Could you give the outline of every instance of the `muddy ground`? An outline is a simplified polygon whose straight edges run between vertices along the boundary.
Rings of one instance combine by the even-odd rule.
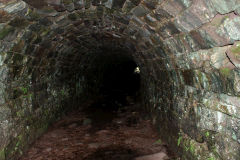
[[[176,159],[173,153],[169,150],[167,145],[159,137],[157,132],[149,119],[145,118],[141,113],[140,105],[133,103],[119,107],[113,107],[103,103],[96,102],[94,103],[89,103],[80,109],[70,112],[59,121],[52,125],[46,133],[35,142],[25,155],[19,160],[135,160],[133,159],[142,160],[159,160]],[[152,156],[142,157],[144,156],[154,154]]]

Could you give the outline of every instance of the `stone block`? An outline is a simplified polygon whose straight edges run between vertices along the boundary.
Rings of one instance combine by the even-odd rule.
[[[236,39],[240,37],[237,36],[239,35],[238,33],[235,35],[237,27],[239,26],[234,26],[237,25],[238,21],[238,19],[234,20],[236,17],[236,15],[232,13],[225,15],[216,15],[213,20],[209,23],[205,25],[203,25],[200,29],[199,27],[199,31],[203,38],[210,43],[212,47],[216,46],[225,46],[225,45],[233,43],[235,38]],[[227,31],[230,31],[230,33],[227,33]]]
[[[215,13],[212,13],[212,12],[207,5],[203,0],[200,0],[196,1],[186,10],[180,15],[178,16],[177,17],[175,21],[176,26],[178,26],[179,30],[181,30],[183,32],[190,32],[190,31],[195,29],[210,21],[215,15]]]
[[[168,38],[175,35],[175,34],[179,34],[180,32],[176,27],[174,23],[171,21],[170,21],[165,24],[159,27],[158,32],[163,38]]]
[[[168,0],[170,1],[166,1],[161,4],[161,8],[164,10],[170,15],[174,17],[175,17],[180,14],[180,13],[186,9],[186,5],[185,7],[180,1],[172,0]]]
[[[137,6],[131,10],[131,11],[135,16],[140,17],[144,16],[150,12],[148,9],[141,5]]]
[[[15,2],[7,4],[6,6],[0,6],[0,8],[3,8],[4,11],[10,14],[12,14],[20,12],[27,9],[27,4],[23,1],[15,1]]]
[[[240,1],[238,0],[209,0],[212,4],[212,5],[218,13],[223,14],[229,13],[235,10],[240,7]]]

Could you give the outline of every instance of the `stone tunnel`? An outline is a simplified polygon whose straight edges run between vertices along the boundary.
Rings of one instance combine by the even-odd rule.
[[[40,1],[28,0],[0,0],[0,160],[15,160],[41,135],[45,132],[49,125],[70,109],[71,103],[80,103],[89,97],[93,97],[110,87],[105,85],[111,77],[105,77],[109,63],[120,64],[127,63],[130,68],[138,67],[140,71],[139,93],[143,107],[143,111],[151,115],[152,122],[157,128],[160,134],[169,144],[171,148],[185,160],[240,160],[240,69],[240,15],[240,0],[234,0],[44,0]]]

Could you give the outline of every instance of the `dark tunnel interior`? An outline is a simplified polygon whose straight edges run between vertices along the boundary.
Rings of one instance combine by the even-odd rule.
[[[126,105],[128,103],[129,97],[132,101],[136,101],[138,96],[140,96],[139,92],[140,88],[140,70],[138,66],[134,60],[126,50],[122,49],[110,49],[102,48],[101,52],[97,53],[95,57],[89,66],[91,67],[87,69],[87,75],[86,79],[88,88],[87,89],[91,94],[106,100],[111,106],[115,105],[119,106]]]

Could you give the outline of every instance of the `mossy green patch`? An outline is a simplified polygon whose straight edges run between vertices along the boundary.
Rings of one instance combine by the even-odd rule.
[[[232,52],[235,54],[240,54],[240,44],[237,45],[231,49],[231,53]]]
[[[63,97],[65,94],[65,90],[63,88],[60,92]]]
[[[8,35],[10,35],[8,34],[14,31],[14,27],[10,26],[6,26],[1,30],[0,31],[0,40],[2,40]]]
[[[214,157],[210,157],[206,160],[215,160],[215,158]]]
[[[178,139],[177,144],[179,147],[182,139],[182,136],[181,135]]]
[[[162,144],[162,141],[163,140],[159,139],[155,142],[153,143],[155,144]]]
[[[39,35],[42,37],[43,37],[49,34],[50,30],[51,29],[45,27],[43,28],[39,31]]]
[[[195,152],[195,146],[191,144],[190,147],[190,151],[193,155]]]
[[[24,110],[18,110],[20,111],[16,112],[17,117],[20,118],[25,116]]]
[[[68,5],[72,3],[72,0],[63,0],[63,4],[66,5]]]
[[[53,7],[49,6],[44,6],[41,10],[42,12],[47,13],[55,13],[56,11]]]
[[[5,149],[4,148],[0,150],[0,160],[5,160]]]
[[[229,77],[231,72],[231,69],[227,68],[221,68],[220,71],[221,74],[226,77]]]
[[[205,131],[205,136],[208,137],[210,136],[210,134],[208,130],[206,133]]]

